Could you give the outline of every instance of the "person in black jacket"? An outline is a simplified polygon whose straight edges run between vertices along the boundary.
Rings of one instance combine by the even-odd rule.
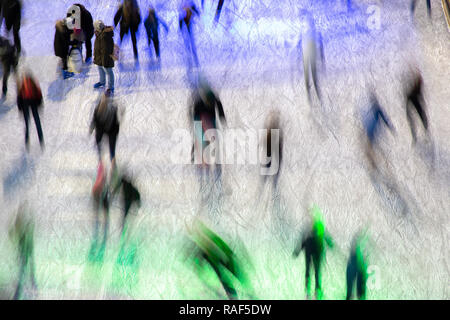
[[[3,78],[2,95],[2,99],[6,99],[7,89],[7,84],[8,80],[11,70],[11,68],[16,75],[17,70],[18,60],[18,54],[16,48],[12,46],[10,42],[4,37],[0,37],[0,60],[2,64],[3,68]]]
[[[181,9],[179,16],[179,26],[180,30],[183,34],[183,38],[185,43],[186,50],[189,56],[191,55],[193,57],[195,65],[198,66],[199,62],[196,49],[194,36],[192,30],[192,20],[194,14],[199,16],[199,12],[197,8],[193,2],[189,0],[184,3]],[[189,57],[189,67],[191,62]],[[184,31],[182,30],[184,26]]]
[[[138,4],[137,4],[136,0],[124,0],[123,4],[119,8],[114,17],[114,27],[120,22],[120,41],[122,42],[124,35],[130,32],[132,40],[134,56],[135,60],[139,59],[138,58],[138,54],[136,34],[138,30],[141,20]]]
[[[91,61],[92,55],[92,39],[94,35],[94,30],[93,19],[91,13],[82,5],[77,3],[73,5],[80,8],[80,13],[81,17],[79,17],[80,21],[81,30],[83,31],[84,35],[84,40],[86,48],[86,53],[85,62],[88,63]],[[73,19],[75,13],[72,6],[67,13],[67,17]]]
[[[42,151],[44,148],[44,139],[40,119],[38,109],[43,105],[43,99],[42,95],[41,90],[37,81],[28,71],[22,78],[18,90],[17,103],[19,110],[23,113],[25,122],[25,142],[27,150],[29,149],[29,124],[30,110],[31,110],[36,126],[37,131]]]
[[[166,31],[167,33],[168,31],[168,27],[166,23],[158,16],[156,14],[154,7],[151,6],[149,10],[148,17],[145,19],[144,24],[147,33],[148,43],[149,47],[150,46],[152,41],[153,43],[155,48],[155,52],[158,60],[160,59],[160,52],[158,32],[159,24],[162,24]]]
[[[55,26],[54,47],[54,52],[56,56],[62,58],[62,72],[64,79],[74,76],[74,73],[68,71],[68,59],[71,42],[71,32],[66,25],[65,20],[58,20]]]
[[[99,103],[95,109],[90,128],[91,135],[95,129],[95,136],[99,159],[101,162],[101,142],[104,135],[108,136],[109,142],[110,157],[113,169],[115,166],[115,156],[116,144],[119,130],[118,107],[112,98],[112,94],[110,90],[106,90],[102,95]]]
[[[322,290],[321,273],[321,266],[324,260],[325,260],[326,246],[333,248],[334,244],[332,238],[325,228],[321,215],[320,209],[316,205],[313,209],[314,218],[312,227],[310,232],[299,241],[293,253],[294,258],[298,257],[301,251],[305,249],[305,260],[306,264],[305,277],[305,285],[308,298],[311,296],[310,281],[311,283],[310,275],[311,263],[314,265],[316,298],[320,300],[323,294]]]
[[[14,45],[20,55],[21,50],[21,41],[20,37],[19,32],[21,26],[21,22],[22,0],[0,0],[1,9],[0,22],[0,27],[4,18],[5,20],[6,28],[8,31],[13,30],[14,41]]]

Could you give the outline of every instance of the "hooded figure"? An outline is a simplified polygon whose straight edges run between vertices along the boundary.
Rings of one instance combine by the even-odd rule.
[[[18,53],[22,52],[21,51],[21,42],[19,32],[21,24],[21,20],[22,0],[0,0],[1,11],[0,20],[0,27],[4,19],[5,20],[6,28],[9,32],[13,28],[14,43],[15,48],[16,47]]]

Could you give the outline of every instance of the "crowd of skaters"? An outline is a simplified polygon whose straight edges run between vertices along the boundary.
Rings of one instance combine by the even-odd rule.
[[[106,88],[93,114],[89,132],[94,133],[99,157],[98,171],[92,193],[96,215],[94,230],[94,238],[88,257],[93,261],[102,260],[107,238],[109,207],[111,202],[121,191],[123,207],[122,233],[126,231],[126,218],[133,205],[141,206],[141,195],[130,176],[117,168],[115,154],[116,144],[120,129],[119,110],[114,98],[114,74],[113,69],[118,58],[114,41],[115,26],[120,25],[120,41],[129,33],[132,40],[134,59],[139,59],[136,34],[141,23],[140,11],[136,0],[123,0],[114,17],[114,26],[109,26],[100,20],[94,20],[87,8],[80,4],[75,4],[68,9],[66,17],[55,24],[54,54],[61,59],[63,79],[67,79],[75,75],[68,69],[72,50],[77,50],[81,53],[84,44],[85,50],[84,64],[93,63],[98,66],[99,81],[94,85],[94,89]],[[0,36],[0,57],[3,68],[2,100],[7,96],[7,84],[10,73],[14,73],[17,85],[17,105],[25,120],[25,146],[29,150],[29,118],[33,116],[41,148],[45,149],[44,136],[38,112],[44,103],[38,81],[28,69],[18,76],[21,48],[21,43],[19,34],[22,8],[22,2],[18,0],[1,0],[0,6],[7,30],[13,30],[14,44]],[[234,299],[238,297],[236,290],[219,269],[222,264],[241,281],[245,278],[228,246],[213,232],[203,225],[193,233],[203,234],[201,241],[197,241],[197,262],[206,261],[216,273],[228,297]],[[198,85],[194,88],[191,106],[191,122],[201,122],[201,128],[194,128],[193,159],[196,149],[205,147],[205,133],[209,128],[217,129],[216,113],[220,122],[226,123],[226,113],[218,95],[205,80],[199,78]],[[314,217],[310,233],[305,235],[294,250],[293,256],[297,257],[301,251],[305,250],[306,264],[305,285],[308,297],[311,296],[310,284],[311,264],[314,268],[316,284],[316,298],[322,298],[321,267],[327,246],[333,248],[334,244],[324,225],[319,209],[315,207],[312,212]],[[325,65],[322,35],[317,31],[311,13],[303,10],[300,15],[306,23],[297,48],[302,52],[304,77],[308,101],[312,103],[310,90],[311,80],[320,102],[322,96],[318,79],[317,56],[320,51],[321,62]],[[33,244],[33,222],[25,219],[22,206],[10,233],[11,237],[16,239],[21,265],[20,277],[14,298],[20,298],[25,274],[29,270],[33,287],[37,287],[34,275]],[[414,120],[414,111],[418,115],[428,136],[428,121],[423,93],[423,81],[420,70],[414,69],[404,90],[406,114],[414,144],[417,140],[417,132]],[[354,282],[357,282],[357,298],[366,298],[367,260],[363,247],[364,235],[357,234],[352,245],[347,268],[347,299],[352,298]],[[374,92],[368,92],[371,115],[365,123],[367,139],[367,158],[373,169],[377,169],[374,152],[382,121],[395,133],[394,129],[385,111],[380,105]],[[196,67],[200,67],[192,28],[193,18],[202,14],[193,1],[183,1],[178,19],[180,31],[184,34],[185,46]],[[168,32],[169,26],[157,13],[154,6],[149,6],[147,17],[143,23],[147,33],[148,45],[153,44],[157,59],[160,60],[159,24]],[[102,157],[102,141],[104,137],[108,138],[111,167],[110,175],[106,172]],[[276,110],[268,120],[267,129],[282,129]],[[214,20],[218,22],[224,1],[219,0]],[[102,239],[99,241],[100,215],[103,210],[104,221]],[[269,156],[273,151],[270,134],[265,147]],[[214,250],[204,245],[204,241],[217,243]],[[281,164],[282,152],[282,140],[280,140],[278,156]],[[272,180],[276,189],[280,168]],[[223,261],[215,259],[218,254],[229,257]],[[416,0],[411,2],[411,13],[415,10]],[[428,13],[431,17],[431,5],[427,0]],[[220,180],[220,165],[212,165],[218,171]],[[95,36],[94,47],[91,39]],[[208,165],[201,163],[202,168]]]

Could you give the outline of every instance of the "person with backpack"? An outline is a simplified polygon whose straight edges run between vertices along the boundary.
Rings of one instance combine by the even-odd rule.
[[[27,150],[29,150],[29,127],[30,109],[33,116],[35,122],[40,144],[42,150],[44,150],[45,145],[44,140],[39,114],[39,108],[41,108],[43,104],[43,99],[40,87],[36,79],[32,76],[30,72],[26,72],[22,77],[20,83],[18,87],[18,91],[17,102],[18,108],[23,114],[25,122],[25,142]]]
[[[137,4],[136,0],[124,0],[123,4],[119,8],[114,17],[114,24],[115,28],[120,22],[120,41],[122,42],[124,35],[130,32],[133,45],[134,58],[138,61],[138,54],[136,34],[138,30],[141,20],[138,4]]]
[[[115,156],[116,144],[120,126],[119,123],[118,112],[118,108],[112,97],[112,93],[110,90],[106,90],[102,95],[100,101],[94,111],[90,127],[90,133],[91,135],[95,129],[95,136],[99,160],[100,162],[102,159],[102,152],[101,143],[104,135],[108,136],[109,146],[110,158],[112,165],[112,171],[115,167]]]
[[[6,99],[7,89],[7,84],[11,70],[11,68],[15,75],[17,72],[18,61],[19,57],[16,48],[5,38],[0,36],[0,60],[2,64],[3,68],[3,78],[2,95],[2,99]]]
[[[20,37],[19,32],[21,26],[21,22],[22,0],[0,0],[0,6],[1,11],[0,18],[0,26],[1,26],[4,18],[5,22],[6,28],[8,32],[13,30],[14,45],[19,55],[21,52],[21,41]]]
[[[151,42],[153,42],[155,50],[155,51],[158,61],[160,60],[160,52],[159,39],[158,34],[159,24],[162,24],[165,29],[167,34],[169,28],[168,27],[166,23],[157,15],[153,6],[151,6],[149,10],[148,17],[145,19],[144,24],[147,33],[148,43],[149,47],[151,44]]]
[[[100,79],[94,86],[95,89],[100,88],[105,86],[106,79],[105,78],[107,73],[108,76],[108,90],[112,93],[114,93],[114,75],[113,68],[115,63],[114,60],[114,31],[113,27],[109,26],[105,26],[101,20],[96,20],[94,24],[95,33],[96,37],[94,45],[94,64],[98,66],[99,73]]]

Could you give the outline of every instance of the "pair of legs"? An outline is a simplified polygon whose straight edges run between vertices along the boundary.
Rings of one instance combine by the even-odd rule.
[[[413,139],[413,143],[416,143],[417,137],[416,135],[415,124],[412,113],[413,113],[413,108],[415,109],[418,114],[426,131],[428,131],[428,120],[426,114],[422,105],[420,102],[419,97],[415,96],[409,96],[408,99],[406,110],[407,115],[407,119],[411,130],[411,132]]]
[[[25,142],[28,149],[29,143],[29,128],[30,108],[32,113],[35,122],[38,135],[41,147],[42,149],[44,145],[43,131],[42,130],[39,114],[38,111],[38,107],[35,103],[27,101],[24,101],[22,106],[21,107],[22,112],[23,112],[25,123]]]
[[[119,132],[114,132],[116,133],[110,133],[106,135],[108,135],[109,144],[110,158],[113,163],[114,163],[115,157],[115,152],[118,133]],[[104,134],[106,134],[105,132],[100,131],[96,131],[96,142],[98,153],[98,155],[101,161],[101,142]]]
[[[355,283],[356,281],[357,291],[357,297],[361,300],[365,300],[366,294],[366,283],[367,277],[361,272],[357,268],[356,261],[356,257],[352,257],[347,266],[346,276],[347,286],[347,291],[346,300],[350,300],[352,296]]]
[[[151,29],[150,34],[149,36],[148,34],[148,44],[150,47],[151,43],[152,41],[153,43],[155,48],[155,52],[158,59],[160,58],[160,50],[158,33],[157,29]]]
[[[102,260],[104,251],[106,245],[108,228],[109,226],[109,196],[106,190],[103,190],[99,196],[94,199],[94,210],[95,214],[94,231],[94,235],[89,254],[89,258],[91,261],[96,259]],[[99,235],[100,223],[100,211],[103,211],[103,216],[104,220],[103,227],[103,238],[100,243]],[[103,188],[106,189],[106,187]]]
[[[98,66],[99,73],[100,79],[98,85],[99,86],[104,86],[106,83],[106,73],[108,76],[108,89],[114,91],[114,73],[112,68],[107,68],[100,66]]]
[[[33,256],[33,252],[24,252],[24,249],[21,248],[20,259],[20,265],[19,278],[15,293],[13,299],[16,300],[20,299],[21,297],[25,279],[27,275],[30,277],[31,283],[34,289],[38,288],[37,287],[34,270],[35,270],[34,260]]]
[[[311,262],[313,263],[315,276],[315,282],[316,296],[320,299],[322,294],[321,281],[320,267],[321,261],[321,257],[318,255],[307,251],[305,254],[306,269],[305,274],[305,285],[308,297],[309,295],[310,297],[311,287],[311,278],[310,276]]]
[[[7,83],[11,72],[11,68],[12,68],[14,73],[16,73],[16,67],[13,61],[4,61],[3,64],[3,79],[2,92],[3,96],[6,96],[7,92]]]
[[[138,54],[137,43],[136,34],[137,30],[134,29],[129,27],[127,28],[122,28],[121,26],[120,33],[120,41],[122,42],[124,35],[128,33],[129,32],[131,33],[131,37],[133,46],[134,58],[136,59],[138,58]]]

